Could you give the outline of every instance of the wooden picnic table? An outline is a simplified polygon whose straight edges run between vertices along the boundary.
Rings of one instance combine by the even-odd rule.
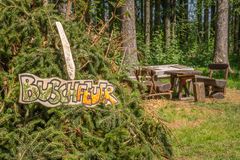
[[[177,78],[179,80],[178,87],[179,87],[178,92],[178,97],[180,100],[185,99],[190,97],[189,85],[187,88],[187,81],[189,81],[189,80],[193,82],[195,81],[195,77],[196,75],[200,75],[202,73],[201,71],[191,70],[172,70],[170,71],[165,71],[165,75],[166,74],[170,75],[171,79],[171,83],[172,87],[171,89],[173,90],[175,85],[174,86],[174,82],[175,82]],[[183,93],[183,88],[185,91],[186,97],[184,98],[182,97]]]
[[[174,64],[169,64],[167,65],[163,65],[147,66],[142,66],[146,68],[153,69],[156,73],[157,77],[160,78],[170,77],[171,76],[165,73],[168,71],[176,71],[187,70],[191,71],[195,69],[184,65]]]
[[[145,66],[140,66],[137,68],[145,68],[149,69],[154,70],[156,74],[156,78],[159,79],[166,78],[170,78],[171,82],[171,86],[172,86],[171,90],[176,89],[175,87],[178,86],[178,98],[180,99],[184,99],[182,96],[183,94],[183,88],[185,91],[186,97],[184,98],[187,99],[190,97],[189,85],[187,88],[187,81],[195,81],[195,75],[199,75],[202,73],[199,71],[194,70],[194,68],[183,65],[175,64],[169,64],[167,65],[163,65]],[[137,78],[134,76],[130,76],[130,78],[135,79]],[[174,85],[175,80],[177,82],[178,79],[178,84]]]
[[[164,73],[167,71],[182,70],[195,70],[192,68],[184,65],[174,64],[168,64],[166,65],[162,65],[146,66],[140,66],[140,68],[146,68],[151,69],[155,71],[158,79],[164,78],[168,78],[171,76],[167,74]],[[136,77],[134,76],[130,76],[131,79],[136,79]]]

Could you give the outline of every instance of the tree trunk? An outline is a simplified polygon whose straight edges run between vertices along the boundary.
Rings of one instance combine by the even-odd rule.
[[[228,58],[228,17],[229,7],[228,0],[218,0],[217,3],[217,14],[216,27],[215,44],[215,48],[214,55],[215,53],[214,62],[217,63],[229,63]]]
[[[164,17],[164,35],[165,47],[166,49],[169,48],[170,44],[171,34],[171,17],[169,16],[171,16],[170,12],[171,14],[170,10],[171,12],[170,7],[170,0],[163,0]]]
[[[239,23],[240,23],[239,19],[239,15],[235,12],[234,19],[234,49],[233,50],[235,55],[238,56],[239,52]]]
[[[145,42],[148,47],[150,44],[151,27],[151,11],[150,0],[146,0],[145,3]]]
[[[154,23],[154,17],[155,3],[154,5],[155,1],[154,0],[150,0],[150,41],[151,41],[154,30],[154,26],[155,28]]]
[[[160,10],[161,0],[155,0],[155,31],[159,30],[160,29],[161,19],[160,14]]]
[[[133,0],[135,1],[135,12],[136,22],[137,26],[139,24],[141,24],[141,18],[139,13],[140,7],[138,7],[138,1],[137,0]]]
[[[207,42],[208,42],[209,34],[209,13],[208,0],[205,0],[204,3],[204,41]]]
[[[202,25],[203,27],[202,20],[202,0],[197,0],[197,12],[198,26],[198,38],[199,42],[202,42],[203,35],[202,34],[202,27],[203,29]]]
[[[141,14],[140,12],[141,16],[141,23],[143,27],[144,23],[144,0],[141,0],[140,4],[141,2],[140,6],[141,4]]]
[[[182,48],[186,48],[187,45],[188,47],[188,0],[180,0],[180,6],[179,13],[180,11],[179,16],[179,23],[180,29],[179,34],[180,40],[180,44]]]
[[[137,52],[136,35],[135,16],[135,1],[131,0],[126,0],[124,5],[121,10],[122,16],[123,16],[122,19],[121,34],[122,38],[122,44],[124,55],[124,63],[127,67],[127,68],[130,72],[131,76],[133,73],[133,66],[137,65],[138,61],[137,56]]]
[[[176,0],[172,0],[171,3],[172,8],[171,6],[171,11],[172,15],[171,13],[172,17],[172,32],[171,30],[172,34],[172,37],[170,38],[175,39],[176,32],[175,34],[176,30]]]
[[[215,6],[216,4],[214,0],[211,5],[211,31],[212,35],[214,35],[216,26],[216,13],[215,15],[216,11],[216,7]]]

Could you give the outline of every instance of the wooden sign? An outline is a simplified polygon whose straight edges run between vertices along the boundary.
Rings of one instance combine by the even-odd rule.
[[[118,102],[117,98],[113,95],[114,89],[113,85],[108,82],[109,81],[101,80],[96,84],[94,84],[93,80],[70,80],[66,81],[59,78],[52,78],[42,79],[34,75],[26,73],[22,73],[24,74],[19,74],[20,88],[20,95],[19,102],[24,104],[28,104],[36,102],[40,103],[47,107],[55,107],[61,105],[82,105],[90,107],[100,104],[109,105],[116,105]]]
[[[56,22],[56,25],[59,33],[63,48],[64,56],[66,64],[67,71],[68,75],[71,80],[74,80],[75,76],[75,66],[72,55],[70,47],[70,45],[66,36],[63,28],[61,23],[60,22]]]

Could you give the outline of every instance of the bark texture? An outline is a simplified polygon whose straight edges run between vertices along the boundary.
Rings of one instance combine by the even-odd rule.
[[[171,15],[170,4],[170,0],[163,0],[164,16],[164,36],[165,44],[165,48],[168,48],[170,46],[171,32]]]
[[[151,6],[150,2],[151,2],[150,0],[146,0],[145,3],[145,41],[146,45],[150,46],[148,45],[150,45],[151,29]]]
[[[209,12],[208,1],[206,0],[204,2],[204,41],[208,41],[209,35]]]
[[[228,0],[218,0],[217,3],[217,16],[216,27],[215,44],[215,48],[214,55],[215,53],[214,62],[217,63],[229,63],[228,60],[228,20],[229,14],[228,16],[229,10],[229,5]]]
[[[135,1],[133,0],[126,0],[124,5],[121,10],[122,14],[122,25],[121,30],[122,40],[122,44],[124,55],[125,53],[124,64],[125,64],[131,68],[127,68],[130,70],[130,74],[134,74],[132,72],[132,67],[138,63],[137,54],[136,34],[135,17]]]
[[[202,36],[203,38],[202,34],[202,30],[203,26],[202,21],[202,0],[197,0],[197,12],[198,26],[198,39],[200,43],[202,40]]]
[[[239,25],[239,21],[240,23],[239,19],[239,15],[236,13],[235,12],[234,21],[234,55],[235,53],[238,57],[239,51],[239,28],[240,30]]]
[[[170,38],[175,39],[176,31],[176,21],[177,23],[176,18],[176,0],[171,0],[171,7],[172,21],[171,27],[172,29],[171,30],[172,34],[171,32],[172,36],[172,37]]]
[[[161,29],[160,28],[161,20],[161,16],[160,18],[161,15],[160,14],[161,8],[160,10],[161,1],[159,0],[155,0],[155,30]]]
[[[216,18],[216,3],[214,2],[212,2],[211,7],[211,33],[214,34],[215,32],[216,24],[215,26]]]

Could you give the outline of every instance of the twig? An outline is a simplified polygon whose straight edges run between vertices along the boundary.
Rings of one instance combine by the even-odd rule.
[[[74,15],[76,18],[76,0],[73,0],[74,8]]]
[[[127,49],[126,47],[122,58],[121,63],[119,67],[118,74],[120,72],[125,58],[127,50]]]
[[[112,29],[110,36],[109,43],[105,54],[105,58],[107,56],[110,50],[111,43],[113,34],[113,30]]]
[[[80,69],[81,70],[89,63],[93,61],[88,60]]]
[[[71,0],[68,0],[67,3],[66,17],[66,20],[68,20],[71,13]]]

